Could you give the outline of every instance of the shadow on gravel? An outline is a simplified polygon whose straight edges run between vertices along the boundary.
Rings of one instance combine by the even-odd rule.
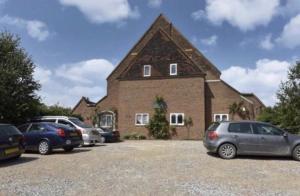
[[[62,149],[54,149],[51,154],[47,155],[41,155],[44,156],[49,156],[59,154],[66,155],[71,154],[69,155],[74,154],[87,152],[92,150],[91,149],[87,149],[79,148],[78,149],[74,149],[74,150],[70,152],[66,152]],[[39,155],[40,154],[36,151],[29,151],[27,149],[25,153],[28,154],[35,154]]]
[[[271,160],[286,161],[295,161],[291,158],[293,157],[288,157],[272,156],[256,156],[252,155],[254,156],[246,155],[240,155],[234,158],[235,159],[241,159],[258,160],[268,160],[273,161]],[[220,158],[217,154],[209,152],[207,152],[208,155],[212,157],[224,160],[225,159]]]
[[[15,165],[17,165],[33,161],[39,159],[36,157],[23,157],[21,156],[20,158],[16,159],[12,159],[4,160],[0,161],[0,168],[3,167],[7,167]]]
[[[107,146],[104,144],[98,144],[94,145],[88,145],[82,146],[79,148],[83,149],[81,148],[85,149],[83,148],[89,148],[100,147]]]

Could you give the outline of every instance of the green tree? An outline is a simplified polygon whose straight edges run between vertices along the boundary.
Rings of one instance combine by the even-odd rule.
[[[282,127],[287,128],[292,130],[292,132],[299,132],[300,130],[300,62],[297,62],[295,65],[291,66],[288,72],[288,80],[280,85],[279,92],[278,90],[277,97],[279,101],[276,105],[277,111],[276,113]]]
[[[169,123],[166,117],[167,109],[167,105],[162,97],[157,96],[155,101],[154,104],[154,114],[151,118],[147,127],[149,132],[149,135],[155,138],[156,139],[169,139],[170,137],[169,127]]]
[[[18,37],[11,34],[7,32],[2,32],[0,35],[0,104],[0,122],[13,123],[20,123],[27,120],[29,118],[35,116],[39,107],[40,100],[36,93],[40,88],[40,84],[34,80],[33,75],[34,70],[35,66],[32,60],[25,51],[20,45],[20,40]]]
[[[243,119],[243,120],[248,119],[250,119],[250,115],[248,109],[243,106],[244,104],[244,102],[242,101],[238,102],[235,102],[230,105],[229,106],[229,112],[231,116],[232,121],[233,120],[235,116],[236,115],[237,115]]]
[[[187,129],[187,139],[190,139],[190,129],[193,125],[193,121],[191,117],[188,117],[184,119],[184,125]]]

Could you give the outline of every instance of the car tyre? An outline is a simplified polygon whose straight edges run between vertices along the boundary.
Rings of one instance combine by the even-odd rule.
[[[299,145],[295,147],[293,151],[292,155],[295,160],[300,161],[300,145]]]
[[[41,155],[46,155],[51,153],[51,146],[49,142],[45,140],[43,140],[39,143],[38,150]]]
[[[219,147],[218,152],[219,156],[224,159],[233,159],[236,155],[236,153],[237,151],[235,146],[229,143],[224,143],[226,144],[223,144]]]
[[[70,152],[75,148],[73,147],[65,147],[63,148],[65,152]]]

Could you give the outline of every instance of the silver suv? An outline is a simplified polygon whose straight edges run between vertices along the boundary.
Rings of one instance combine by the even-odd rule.
[[[261,122],[249,121],[243,121],[239,122],[216,122],[211,125],[206,132],[203,142],[208,151],[219,154],[220,157],[224,159],[231,159],[238,155],[260,155],[283,156],[292,156],[296,160],[300,161],[300,136],[291,134],[280,129],[270,124]]]
[[[103,140],[102,136],[100,134],[96,129],[91,126],[86,124],[78,119],[79,118],[64,116],[43,116],[41,117],[37,117],[33,119],[33,121],[46,122],[50,122],[62,124],[66,125],[70,127],[75,128],[81,131],[83,140],[83,145],[93,145],[98,142],[102,142]]]

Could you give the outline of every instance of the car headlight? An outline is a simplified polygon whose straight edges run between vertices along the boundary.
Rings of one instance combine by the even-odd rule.
[[[87,131],[85,130],[81,130],[82,135],[83,134],[87,134]]]

